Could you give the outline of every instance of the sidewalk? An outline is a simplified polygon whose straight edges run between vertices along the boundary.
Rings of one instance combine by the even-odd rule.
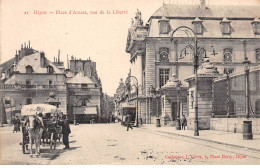
[[[260,135],[253,135],[253,140],[243,140],[243,134],[239,133],[227,132],[211,130],[200,130],[199,132],[199,136],[194,136],[194,130],[176,130],[175,127],[158,127],[157,128],[155,124],[145,124],[138,128],[162,133],[171,134],[177,136],[179,136],[205,141],[220,144],[226,145],[239,148],[245,148],[249,150],[252,150],[260,152]]]

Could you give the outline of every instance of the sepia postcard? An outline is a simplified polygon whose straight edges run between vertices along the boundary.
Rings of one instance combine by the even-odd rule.
[[[0,165],[260,165],[260,11],[260,0],[254,0],[99,0],[0,0],[0,156]]]

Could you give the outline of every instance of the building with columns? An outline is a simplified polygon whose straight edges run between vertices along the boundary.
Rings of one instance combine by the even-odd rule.
[[[211,6],[206,4],[205,0],[201,0],[199,5],[186,5],[164,4],[151,16],[146,24],[143,23],[141,12],[137,11],[134,19],[128,31],[126,51],[130,55],[131,69],[130,74],[138,79],[139,96],[138,100],[139,104],[139,115],[142,119],[144,123],[155,123],[156,114],[160,114],[161,121],[163,121],[167,112],[173,125],[176,118],[176,105],[176,100],[162,96],[159,102],[157,99],[154,90],[158,91],[162,91],[162,88],[173,74],[177,79],[181,81],[182,87],[187,88],[187,100],[183,99],[182,108],[184,114],[189,114],[192,108],[188,101],[195,93],[188,89],[189,85],[189,79],[194,73],[194,53],[195,49],[188,46],[194,43],[195,35],[197,36],[198,66],[202,65],[205,58],[209,58],[210,63],[215,67],[219,74],[234,73],[241,72],[245,69],[243,63],[246,57],[251,61],[251,68],[256,67],[260,65],[260,35],[259,6]],[[129,100],[137,103],[137,99],[135,95],[136,90],[133,86],[131,93],[134,95]],[[173,104],[169,105],[168,112],[163,109],[165,101]],[[192,29],[192,31],[184,28],[179,28],[180,26]],[[156,107],[157,100],[159,103],[159,108]],[[173,91],[171,97],[176,97]],[[167,90],[163,89],[163,92],[167,94]],[[130,79],[133,85],[134,80]],[[177,28],[180,30],[175,32]],[[172,88],[167,88],[173,90]]]

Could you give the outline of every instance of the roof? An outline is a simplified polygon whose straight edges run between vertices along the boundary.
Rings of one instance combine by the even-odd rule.
[[[259,12],[260,8],[260,6],[218,6],[216,5],[206,6],[206,9],[200,8],[199,5],[179,5],[169,4],[165,4],[157,10],[152,16],[153,17],[159,16],[182,17],[217,17],[224,18],[222,17],[233,18],[240,18],[238,17],[245,18],[254,18],[258,16],[259,17],[260,16]]]
[[[94,83],[91,78],[90,78],[87,76],[85,76],[83,71],[81,71],[78,73],[72,78],[67,81],[67,83],[78,84],[94,84]]]
[[[15,61],[15,57],[14,57],[9,60],[0,65],[0,72],[3,72],[4,71],[12,65],[13,65],[13,64]]]

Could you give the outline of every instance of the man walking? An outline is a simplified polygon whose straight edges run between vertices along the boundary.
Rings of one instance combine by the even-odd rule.
[[[185,130],[185,127],[187,123],[187,121],[184,115],[183,114],[182,121],[182,129]]]
[[[63,115],[62,118],[62,124],[61,122],[62,130],[63,138],[63,142],[65,146],[66,147],[62,149],[67,149],[71,148],[69,146],[69,135],[71,132],[69,124],[69,122],[66,115]]]
[[[127,124],[127,131],[129,131],[129,126],[132,130],[133,129],[131,125],[131,120],[132,116],[128,114],[126,118]]]

